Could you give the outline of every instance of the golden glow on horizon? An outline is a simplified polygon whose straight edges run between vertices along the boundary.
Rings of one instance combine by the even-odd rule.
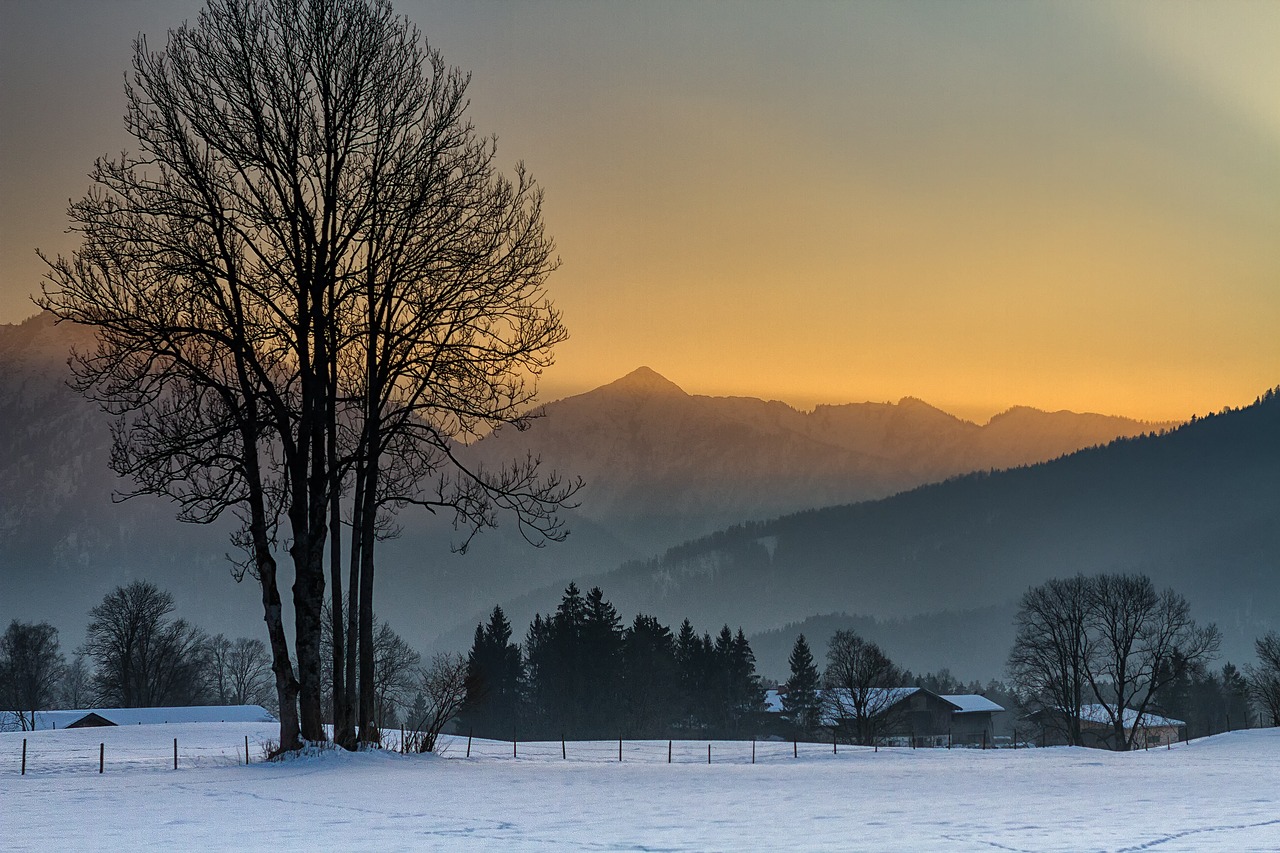
[[[1166,420],[1248,403],[1280,378],[1280,54],[1280,3],[953,3],[712,5],[395,2],[452,62],[472,71],[473,120],[482,132],[497,132],[501,160],[523,159],[547,192],[545,216],[565,262],[548,286],[572,333],[544,382],[544,400],[588,390],[646,363],[690,392],[776,397],[798,406],[914,396],[976,421],[1015,404]],[[195,0],[150,0],[133,13],[90,6],[19,9],[0,46],[0,69],[13,86],[0,114],[10,155],[0,160],[6,206],[0,213],[0,322],[21,320],[40,273],[32,247],[67,251],[62,206],[81,191],[93,156],[127,145],[119,125],[129,37],[140,28],[155,37],[193,13]]]

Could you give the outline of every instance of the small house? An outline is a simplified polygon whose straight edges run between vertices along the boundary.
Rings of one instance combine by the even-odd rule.
[[[1147,748],[1155,746],[1165,746],[1183,739],[1186,722],[1149,712],[1140,714],[1133,709],[1125,707],[1121,720],[1126,742],[1132,738],[1135,748]],[[1099,704],[1086,704],[1081,706],[1080,720],[1081,746],[1111,749],[1116,748],[1116,736],[1109,707]],[[1065,712],[1052,709],[1041,709],[1026,717],[1040,726],[1040,744],[1044,746],[1068,744],[1068,718]],[[1135,728],[1139,730],[1136,737],[1132,737]]]
[[[951,742],[957,744],[990,746],[994,744],[994,715],[1006,711],[1000,705],[979,694],[945,694],[940,697],[957,706],[957,710],[952,713],[950,722]]]
[[[173,723],[260,722],[277,722],[276,718],[259,705],[229,705],[225,706],[179,706],[148,708],[101,708],[66,710],[38,711],[35,715],[36,730]]]

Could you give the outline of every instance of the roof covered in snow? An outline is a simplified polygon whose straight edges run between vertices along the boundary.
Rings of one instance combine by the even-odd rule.
[[[1125,707],[1123,714],[1123,728],[1132,729],[1136,725],[1140,727],[1162,727],[1169,726],[1178,727],[1186,725],[1184,721],[1174,719],[1151,713],[1144,713],[1139,721],[1139,714],[1135,710]],[[1081,721],[1086,722],[1111,725],[1111,707],[1100,704],[1086,704],[1081,706]]]
[[[943,694],[942,698],[959,707],[956,713],[1001,712],[1007,709],[979,694]]]
[[[145,708],[94,708],[35,712],[35,729],[41,730],[67,727],[93,713],[118,726],[129,725],[174,723],[259,722],[275,722],[276,718],[259,705],[232,705],[228,706],[192,706]]]

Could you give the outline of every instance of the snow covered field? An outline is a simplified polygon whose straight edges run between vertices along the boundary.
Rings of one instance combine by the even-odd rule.
[[[261,743],[276,734],[272,724],[208,723],[28,732],[27,776],[19,776],[22,733],[0,734],[0,850],[236,849],[241,850],[578,850],[1127,851],[1280,851],[1280,729],[1237,732],[1167,749],[1121,754],[1066,748],[1011,751],[868,749],[808,745],[793,759],[791,744],[759,744],[753,766],[750,743],[713,743],[711,765],[706,764],[706,742],[678,742],[668,766],[666,742],[626,743],[620,764],[615,743],[568,744],[569,760],[561,760],[559,743],[521,744],[514,760],[510,743],[476,741],[467,760],[465,740],[449,740],[441,756],[330,753],[284,763],[261,763]],[[105,743],[105,774],[98,774],[99,743]],[[179,771],[172,770],[174,737],[179,741]],[[254,764],[243,766],[246,735]]]

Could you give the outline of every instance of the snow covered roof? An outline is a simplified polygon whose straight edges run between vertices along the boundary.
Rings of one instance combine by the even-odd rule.
[[[1005,711],[1003,707],[979,694],[943,694],[942,698],[959,707],[955,713],[998,712]]]
[[[199,706],[144,708],[97,708],[35,712],[36,730],[66,728],[92,713],[118,726],[143,724],[233,722],[275,722],[276,718],[259,705],[234,705],[230,706]]]
[[[1132,729],[1135,725],[1147,727],[1162,727],[1169,726],[1178,727],[1186,725],[1184,721],[1169,718],[1151,713],[1142,714],[1140,723],[1137,711],[1126,707],[1123,713],[1123,728]],[[1108,706],[1097,704],[1086,704],[1081,706],[1081,721],[1086,722],[1111,725],[1111,719]]]
[[[871,688],[868,692],[866,706],[874,712],[888,708],[923,689],[916,687],[897,687],[893,688]],[[951,695],[939,697],[955,707],[954,713],[962,713],[982,711],[1004,711],[1004,708],[980,695]],[[779,713],[783,711],[782,691],[775,689],[766,690],[764,703],[766,712]],[[847,689],[833,689],[817,690],[820,700],[827,699],[843,700],[842,704],[849,704],[851,700]]]

